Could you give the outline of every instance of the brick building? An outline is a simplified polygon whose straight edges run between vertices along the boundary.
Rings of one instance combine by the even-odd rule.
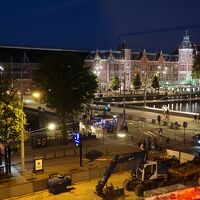
[[[149,53],[144,50],[141,52],[135,52],[128,48],[127,44],[123,42],[117,50],[101,50],[91,51],[85,60],[85,65],[90,68],[93,72],[97,74],[101,91],[110,89],[111,81],[114,74],[118,76],[121,80],[122,84],[125,77],[125,88],[128,90],[133,88],[132,81],[138,72],[141,77],[143,87],[146,83],[147,88],[151,86],[152,79],[155,74],[159,74],[160,86],[163,87],[169,87],[180,86],[187,83],[191,80],[191,75],[193,60],[194,53],[199,51],[199,45],[192,45],[189,39],[189,37],[186,33],[180,46],[173,54],[166,54],[162,52],[156,53]]]
[[[0,46],[0,66],[4,69],[3,73],[8,73],[11,75],[13,87],[14,88],[20,91],[21,90],[24,92],[29,91],[33,86],[33,81],[32,79],[33,75],[33,71],[39,68],[41,61],[47,56],[56,53],[70,52],[74,52],[75,54],[79,54],[83,60],[87,56],[89,52],[87,51],[70,50],[66,49],[61,49],[39,48],[28,47],[10,46]]]
[[[156,53],[151,53],[144,50],[140,52],[135,52],[128,48],[128,45],[124,42],[122,42],[117,50],[109,50],[83,51],[63,49],[37,48],[13,46],[0,46],[0,64],[5,70],[4,72],[10,73],[13,81],[13,87],[19,90],[27,91],[33,87],[33,83],[32,79],[33,71],[39,67],[41,61],[48,55],[55,53],[60,53],[70,51],[79,54],[85,61],[85,67],[88,67],[97,75],[101,91],[107,91],[110,87],[113,74],[117,74],[121,81],[121,88],[123,88],[124,79],[125,77],[125,86],[126,90],[133,90],[132,81],[138,72],[141,77],[143,88],[146,82],[147,87],[151,86],[152,79],[155,74],[159,74],[160,84],[161,87],[178,88],[178,91],[185,89],[191,80],[191,74],[193,62],[193,57],[200,52],[200,46],[190,43],[189,37],[186,33],[180,46],[173,54],[167,54],[161,51]]]

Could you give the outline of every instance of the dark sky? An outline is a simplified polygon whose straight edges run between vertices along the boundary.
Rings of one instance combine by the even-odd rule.
[[[39,47],[64,48],[69,49],[87,50],[104,49],[116,49],[119,45],[120,40],[125,40],[130,48],[137,52],[145,48],[147,52],[158,51],[170,52],[177,48],[180,44],[187,28],[191,42],[200,44],[200,0],[0,0],[0,45],[15,45]]]

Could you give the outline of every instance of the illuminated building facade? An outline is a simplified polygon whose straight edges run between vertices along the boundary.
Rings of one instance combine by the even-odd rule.
[[[137,73],[139,73],[142,81],[143,87],[146,82],[146,87],[151,87],[152,78],[156,73],[159,77],[161,87],[176,86],[184,83],[186,79],[187,81],[191,81],[191,76],[193,61],[194,49],[194,45],[191,44],[189,37],[186,33],[180,46],[177,52],[173,54],[166,54],[162,52],[156,53],[149,53],[144,50],[141,52],[135,52],[128,48],[127,44],[123,42],[117,50],[101,50],[91,51],[85,60],[85,66],[88,67],[97,74],[99,82],[100,90],[109,90],[110,88],[112,77],[115,73],[121,80],[122,85],[123,84],[123,80],[125,77],[126,91],[133,88],[132,82],[135,77]],[[196,52],[198,52],[198,46],[196,46]]]

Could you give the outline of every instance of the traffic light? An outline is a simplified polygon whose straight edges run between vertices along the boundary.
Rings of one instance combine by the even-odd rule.
[[[183,127],[186,128],[188,126],[187,122],[184,121],[183,123]]]
[[[103,107],[103,111],[106,112],[112,111],[111,110],[110,105],[107,105]]]

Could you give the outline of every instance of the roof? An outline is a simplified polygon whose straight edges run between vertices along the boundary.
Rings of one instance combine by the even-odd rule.
[[[103,50],[95,50],[97,51],[92,51],[87,55],[86,59],[89,60],[93,60],[97,54],[99,55],[101,59],[108,59],[111,53],[113,55],[114,59],[124,59],[121,51]],[[160,57],[161,53],[145,53],[149,61],[158,61],[159,57]],[[144,53],[144,51],[140,51],[142,52],[131,52],[131,60],[141,60],[142,57]],[[165,61],[178,61],[178,55],[167,54],[163,54]]]
[[[73,52],[79,54],[83,59],[88,55],[89,51],[82,51],[65,49],[61,49],[43,48],[28,47],[12,46],[0,46],[0,62],[11,62],[11,59],[13,63],[21,63],[23,59],[24,55],[25,52],[27,57],[30,63],[40,63],[45,57],[54,53]]]
[[[183,40],[179,48],[180,49],[191,49],[192,47],[191,43],[189,39],[189,36],[187,35],[187,31],[185,36],[183,36]]]
[[[110,55],[111,54],[114,58],[115,59],[123,59],[123,56],[121,51],[104,50],[103,50],[95,50],[97,51],[92,51],[87,55],[86,59],[91,60],[93,60],[94,59],[96,54],[99,54],[100,58],[103,59],[108,59]]]

